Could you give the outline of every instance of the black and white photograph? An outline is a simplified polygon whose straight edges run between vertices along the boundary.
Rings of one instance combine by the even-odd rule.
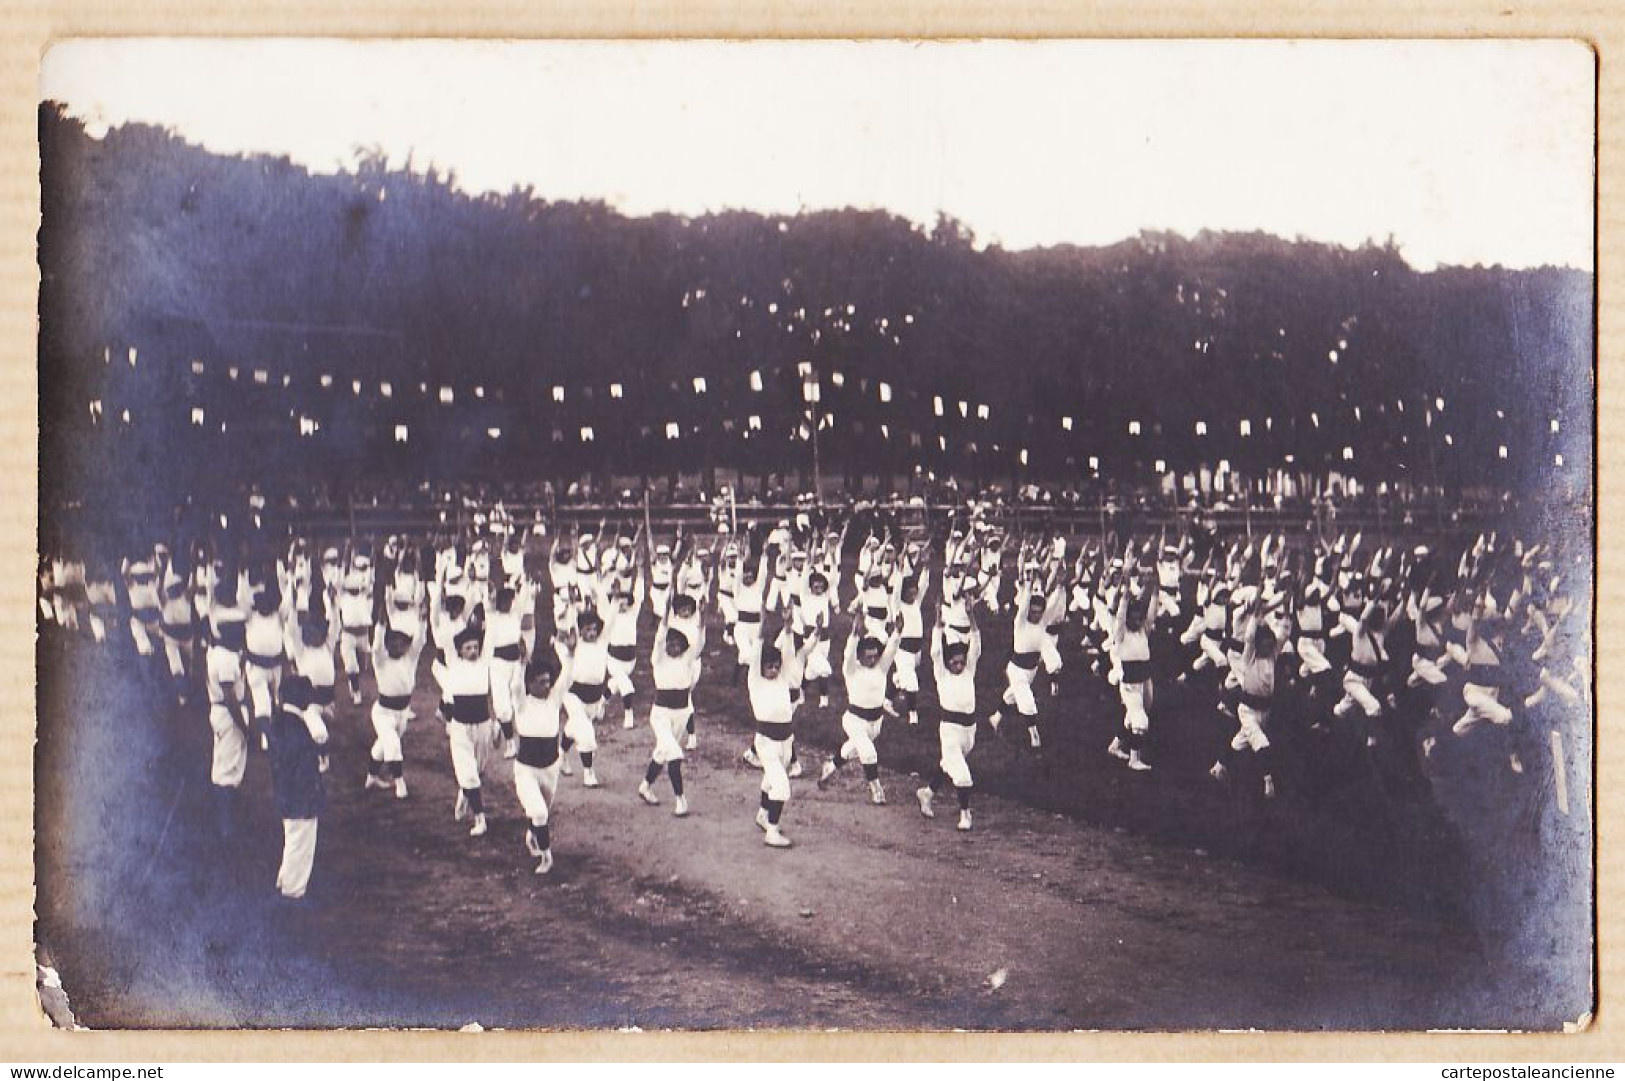
[[[544,41],[90,38],[55,43],[40,63],[34,962],[52,1024],[98,1030],[1574,1031],[1595,1012],[1595,53],[1557,40]]]

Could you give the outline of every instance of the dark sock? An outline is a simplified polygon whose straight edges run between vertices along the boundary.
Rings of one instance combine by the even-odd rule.
[[[695,716],[691,713],[686,725],[686,731],[688,735],[695,735]]]
[[[864,763],[863,770],[866,780],[873,782],[879,779],[878,763]]]
[[[792,744],[792,752],[790,758],[791,765],[797,763],[797,753],[796,748]]]
[[[846,760],[838,750],[830,760],[836,770],[844,766]]]
[[[783,800],[767,800],[766,804],[768,820],[770,824],[775,826],[779,824],[785,804]]]
[[[760,807],[765,810],[769,809],[771,802],[766,791],[765,790],[760,793]]]
[[[561,749],[567,753],[572,750],[575,744],[575,740],[571,737],[565,736],[561,738]]]
[[[655,761],[651,760],[645,772],[645,784],[650,785],[655,783],[659,776],[661,771],[661,765]]]
[[[955,791],[959,807],[963,811],[969,809],[971,801],[972,786],[956,786]]]
[[[622,695],[623,710],[629,713],[634,709],[634,695],[630,694]]]
[[[481,788],[464,788],[463,791],[471,812],[476,815],[484,814]]]
[[[907,691],[905,694],[905,700],[908,712],[913,713],[917,711],[918,707],[918,691]]]
[[[514,735],[514,725],[510,722],[500,722],[499,726],[503,740],[511,740]]]
[[[932,766],[923,779],[927,788],[934,792],[938,791],[948,780],[947,776],[939,764]]]
[[[673,760],[667,764],[667,771],[675,797],[682,797],[684,793],[682,774],[681,760]]]
[[[740,685],[741,679],[747,670],[747,666],[742,664],[735,667],[732,678],[732,686],[736,687]]]
[[[549,824],[533,825],[529,826],[529,831],[539,848],[545,851],[549,849],[551,845],[550,828]]]
[[[369,760],[368,772],[371,776],[378,777],[383,771],[384,767],[384,763],[378,760]]]
[[[593,769],[594,752],[581,752],[581,762],[584,769]]]

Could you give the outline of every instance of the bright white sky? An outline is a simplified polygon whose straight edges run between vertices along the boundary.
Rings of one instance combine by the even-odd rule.
[[[99,130],[131,119],[161,124],[215,151],[273,151],[325,172],[351,164],[356,146],[380,146],[394,161],[453,168],[465,190],[505,190],[528,183],[547,199],[602,198],[628,214],[746,209],[779,213],[847,206],[884,208],[925,223],[944,210],[1004,247],[1110,243],[1144,230],[1257,230],[1349,245],[1393,235],[1411,264],[1593,265],[1593,55],[1581,44],[1469,42],[1396,43],[1086,42],[1038,43],[349,43],[336,41],[84,40],[54,47],[45,60],[41,91]]]

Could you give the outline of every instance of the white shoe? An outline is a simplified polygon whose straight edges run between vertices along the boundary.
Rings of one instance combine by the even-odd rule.
[[[582,778],[582,783],[584,788],[596,788],[600,787],[600,783],[593,768],[584,768]]]
[[[527,852],[534,858],[540,858],[544,850],[542,849],[529,829],[527,829],[525,833],[524,841]]]
[[[623,718],[623,730],[631,730],[635,728],[636,724],[635,716],[631,712],[627,712]]]
[[[895,718],[899,716],[898,711],[889,699],[882,701],[882,710],[885,715]]]
[[[474,823],[470,831],[470,837],[480,837],[486,834],[488,829],[486,817],[483,813],[475,815]]]
[[[872,805],[883,805],[887,802],[884,790],[879,779],[870,783],[870,793]]]
[[[830,699],[828,695],[821,695],[819,701],[819,709],[828,709],[830,705]]]
[[[574,770],[568,759],[568,752],[564,752],[561,756],[561,764],[560,771],[562,776],[574,776]]]
[[[792,762],[787,772],[787,776],[793,779],[802,777],[804,773],[802,765],[799,759]]]
[[[1126,749],[1123,746],[1121,737],[1114,737],[1107,749],[1107,753],[1111,756],[1127,762],[1130,756]]]
[[[922,786],[916,790],[915,794],[923,817],[934,818],[934,813],[932,806],[934,794],[930,788]]]
[[[780,832],[777,826],[768,825],[764,838],[764,844],[770,847],[781,848],[791,847],[792,842]]]
[[[1039,732],[1036,727],[1029,727],[1030,745],[1032,749],[1041,749],[1041,740]]]
[[[376,774],[368,773],[363,790],[382,789],[387,789],[390,785]]]
[[[1422,752],[1424,757],[1430,757],[1436,745],[1437,741],[1436,737],[1428,736],[1422,741]]]
[[[741,761],[750,766],[756,768],[761,768],[761,762],[753,748],[746,750],[741,757]]]
[[[1138,751],[1131,751],[1128,763],[1129,768],[1136,771],[1148,771],[1153,768],[1142,759]]]
[[[1210,769],[1209,774],[1214,780],[1222,782],[1226,781],[1228,776],[1228,771],[1226,766],[1221,762],[1216,761]]]
[[[470,808],[465,794],[460,788],[454,804],[454,821],[460,821],[468,816]]]
[[[395,779],[394,786],[395,799],[403,800],[408,797],[408,789],[403,777]]]
[[[650,788],[647,782],[641,782],[637,790],[637,794],[642,801],[651,806],[658,806],[660,802],[659,799]]]
[[[765,808],[760,808],[756,814],[755,821],[759,828],[765,831],[769,829],[770,825],[767,812]]]
[[[1512,771],[1517,774],[1522,774],[1524,771],[1524,767],[1520,758],[1516,753],[1512,753],[1509,757],[1509,764]]]
[[[675,817],[686,817],[689,813],[689,806],[686,797],[678,796],[675,800],[673,813]]]
[[[697,750],[697,734],[689,734],[685,742],[685,750],[690,751]]]
[[[1003,718],[1002,711],[995,711],[988,717],[988,723],[996,735]]]
[[[970,809],[961,810],[956,828],[960,831],[970,831],[972,828],[972,819]]]
[[[537,875],[546,875],[552,870],[554,863],[552,852],[548,849],[542,851],[539,861],[534,873]]]
[[[504,742],[503,757],[506,759],[515,759],[517,754],[517,739],[509,739]]]
[[[908,723],[912,726],[917,726],[919,723],[919,716],[917,711],[910,711],[908,715]]]
[[[836,771],[836,766],[832,760],[826,760],[822,765],[817,784],[820,789],[825,788]]]
[[[1276,794],[1276,790],[1273,776],[1269,774],[1265,774],[1263,778],[1263,794],[1265,799],[1273,799]]]

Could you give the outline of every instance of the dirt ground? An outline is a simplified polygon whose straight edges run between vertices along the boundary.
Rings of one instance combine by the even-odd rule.
[[[1267,806],[1202,774],[1226,731],[1174,693],[1158,709],[1153,773],[1135,776],[1101,753],[1119,718],[1092,675],[1069,667],[1057,698],[1041,698],[1047,748],[1038,756],[981,728],[971,763],[978,780],[975,832],[955,832],[950,796],[933,822],[919,816],[910,775],[935,757],[935,729],[888,719],[879,742],[889,805],[871,806],[856,768],[820,792],[815,767],[838,741],[838,707],[797,715],[807,776],[796,782],[784,824],[794,849],[767,850],[753,821],[760,775],[737,760],[749,737],[742,690],[728,687],[729,652],[713,634],[699,693],[700,749],[685,768],[692,815],[646,806],[633,793],[653,742],[646,725],[623,733],[618,705],[600,727],[599,791],[564,779],[554,816],[555,872],[534,876],[506,763],[485,779],[491,834],[477,841],[451,819],[455,787],[426,672],[405,743],[409,800],[361,788],[371,729],[363,708],[340,702],[311,896],[297,907],[273,898],[281,829],[271,814],[266,756],[252,756],[234,839],[217,840],[208,789],[209,731],[201,704],[178,711],[128,653],[42,639],[38,773],[39,929],[81,1022],[91,1027],[463,1027],[1060,1029],[1553,1027],[1588,1009],[1590,932],[1588,833],[1553,817],[1535,782],[1483,772],[1483,762],[1457,756],[1408,792],[1374,791],[1369,764],[1336,748],[1299,751],[1280,798]],[[1507,872],[1507,831],[1518,823],[1533,850],[1567,860],[1573,880]],[[984,661],[983,702],[997,696],[998,638]]]

